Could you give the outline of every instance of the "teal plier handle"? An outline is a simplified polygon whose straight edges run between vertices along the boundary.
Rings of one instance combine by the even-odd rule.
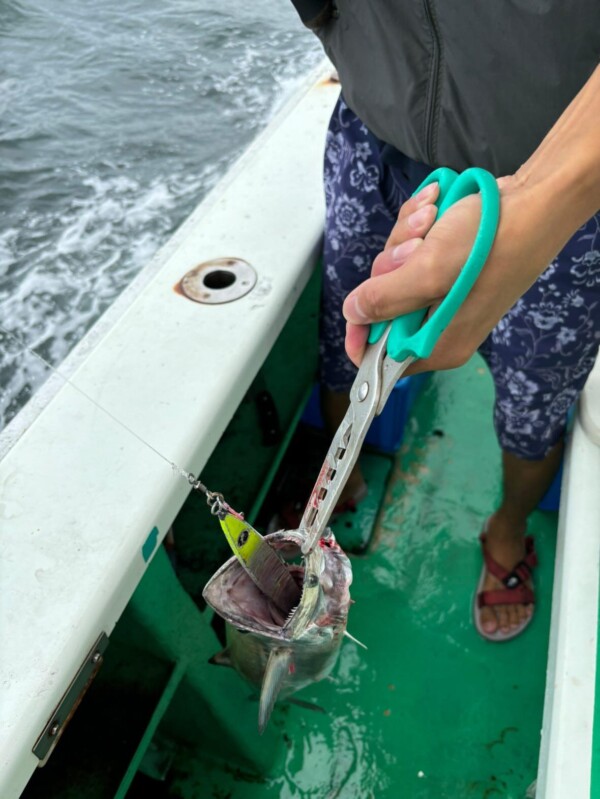
[[[471,194],[481,193],[482,207],[480,225],[470,254],[455,282],[447,295],[429,319],[422,325],[428,309],[421,309],[396,318],[392,322],[387,344],[387,353],[393,360],[400,361],[412,356],[419,359],[428,357],[442,334],[464,301],[481,271],[492,247],[498,225],[500,205],[499,192],[495,178],[488,171],[478,168],[469,168],[459,175],[453,169],[439,168],[431,173],[416,190],[414,195],[431,183],[438,182],[440,191],[437,203],[439,218],[455,203]],[[379,341],[390,322],[381,322],[371,325],[369,344]]]

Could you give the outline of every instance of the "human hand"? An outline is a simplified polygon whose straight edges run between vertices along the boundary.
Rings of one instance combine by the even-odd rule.
[[[347,320],[346,351],[355,364],[359,364],[365,349],[369,323],[391,319],[420,308],[434,310],[451,288],[468,256],[480,221],[480,198],[473,194],[452,206],[437,222],[434,203],[437,193],[424,204],[420,194],[404,204],[384,250],[374,261],[371,277],[348,296],[342,309]],[[556,221],[548,210],[548,201],[544,192],[516,175],[498,180],[501,196],[500,222],[494,245],[482,272],[468,296],[436,346],[430,358],[415,363],[406,373],[453,368],[467,361],[501,318],[538,277],[568,238],[557,235]],[[409,219],[420,199],[420,214],[430,220],[417,231],[410,227]]]

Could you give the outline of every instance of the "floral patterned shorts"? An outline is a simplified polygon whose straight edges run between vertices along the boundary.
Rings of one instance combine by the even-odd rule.
[[[594,363],[600,340],[600,212],[578,231],[540,277],[504,317],[479,349],[491,369],[496,388],[494,419],[497,435],[502,449],[527,459],[542,459],[563,435],[568,410],[577,398]],[[345,296],[369,276],[374,257],[382,250],[404,200],[410,196],[423,176],[414,174],[422,167],[406,159],[394,166],[382,160],[382,145],[340,98],[333,114],[327,136],[324,173],[327,212],[323,263],[324,269],[320,350],[322,383],[333,391],[348,391],[357,372],[344,352],[345,324],[341,311]]]

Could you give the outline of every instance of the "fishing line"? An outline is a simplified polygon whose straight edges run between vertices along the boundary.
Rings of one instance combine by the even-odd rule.
[[[207,502],[211,508],[211,512],[215,515],[222,509],[223,501],[222,495],[217,492],[212,492],[198,479],[191,473],[181,467],[162,453],[121,420],[105,408],[85,391],[79,387],[35,350],[29,346],[22,336],[8,330],[0,324],[0,331],[16,340],[23,348],[33,355],[50,370],[78,392],[109,418],[148,448],[170,466],[172,470],[188,482],[194,488],[207,496]]]

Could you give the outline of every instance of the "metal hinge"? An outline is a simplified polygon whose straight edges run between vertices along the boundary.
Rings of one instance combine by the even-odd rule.
[[[108,636],[103,632],[99,637],[87,656],[40,735],[32,749],[35,756],[40,760],[39,767],[44,766],[94,678],[103,662],[104,654],[109,642]]]

